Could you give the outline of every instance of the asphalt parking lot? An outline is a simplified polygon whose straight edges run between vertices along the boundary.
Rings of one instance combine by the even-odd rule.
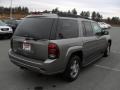
[[[114,27],[109,30],[110,32],[111,37],[113,41],[111,52],[111,54],[109,57],[100,59],[100,60],[95,62],[95,63],[90,65],[82,70],[80,75],[78,79],[75,81],[71,83],[66,82],[62,80],[59,76],[60,75],[47,76],[34,73],[35,72],[25,71],[20,69],[16,66],[11,63],[8,57],[8,53],[10,40],[0,40],[0,90],[119,90],[120,88],[120,27]]]

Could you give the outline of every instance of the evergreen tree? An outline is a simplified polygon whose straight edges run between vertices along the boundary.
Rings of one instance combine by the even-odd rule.
[[[80,14],[80,16],[84,17],[85,15],[83,10]]]
[[[97,16],[95,11],[93,12],[92,13],[92,20],[96,20],[96,16]]]
[[[83,12],[85,13],[85,17],[88,18],[90,17],[90,12],[88,10],[87,12]]]
[[[72,14],[74,15],[77,15],[77,12],[75,8],[72,10]]]

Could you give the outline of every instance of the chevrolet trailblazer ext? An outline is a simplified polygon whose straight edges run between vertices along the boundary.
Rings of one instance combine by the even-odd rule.
[[[96,60],[102,57],[103,56],[108,56],[110,52],[111,41],[109,33],[106,31],[101,29],[97,23],[97,22],[91,20],[80,18],[61,17],[57,15],[53,14],[45,14],[41,15],[35,15],[27,16],[23,21],[18,27],[15,32],[11,40],[11,48],[9,51],[9,55],[11,62],[18,66],[22,68],[27,68],[25,69],[37,71],[43,74],[52,75],[50,74],[62,73],[62,74],[67,81],[72,81],[76,79],[79,75],[81,68],[82,67],[86,66]]]

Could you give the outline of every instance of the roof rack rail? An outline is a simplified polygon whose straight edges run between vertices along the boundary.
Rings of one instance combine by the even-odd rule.
[[[58,17],[58,15],[57,14],[45,13],[41,13],[37,14],[31,14],[25,17]]]
[[[92,20],[90,18],[78,15],[70,14],[61,13],[57,13],[58,16],[62,17],[66,17],[79,18],[87,19]]]
[[[60,12],[58,13],[45,13],[33,14],[26,16],[29,17],[33,16],[31,17],[36,16],[34,17],[39,16],[37,17],[43,16],[56,17],[66,17],[77,18],[81,18],[91,20],[90,18],[78,15],[71,14]]]

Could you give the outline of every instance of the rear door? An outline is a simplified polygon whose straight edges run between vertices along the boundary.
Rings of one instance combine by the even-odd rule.
[[[97,38],[94,34],[92,28],[91,22],[89,21],[83,21],[82,23],[83,29],[83,34],[84,38],[83,42],[84,40],[83,44],[84,42],[83,47],[83,51],[85,62],[83,63],[87,63],[92,61],[98,54],[97,50],[98,52]]]
[[[51,34],[55,21],[54,19],[48,18],[40,18],[34,17],[32,18],[26,18],[18,27],[14,34],[13,41],[13,48],[14,52],[18,54],[26,57],[31,58],[38,60],[44,60],[48,58],[48,47],[49,41],[51,38]]]

